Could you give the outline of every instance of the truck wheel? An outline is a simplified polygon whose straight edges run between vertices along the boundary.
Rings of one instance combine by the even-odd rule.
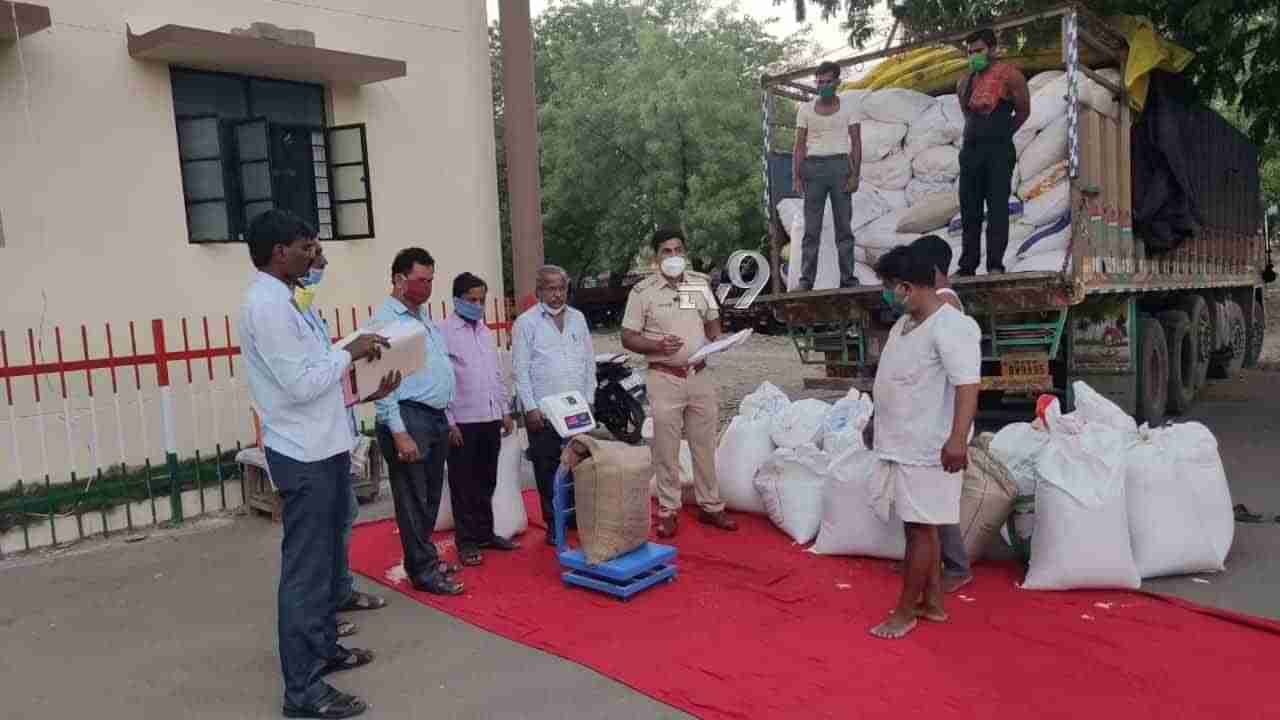
[[[1175,414],[1187,413],[1193,403],[1199,388],[1195,382],[1197,366],[1196,357],[1197,349],[1192,336],[1189,318],[1186,313],[1179,311],[1167,311],[1159,315],[1160,324],[1166,336],[1169,372],[1168,393],[1168,411]]]
[[[1257,367],[1260,362],[1264,343],[1266,322],[1263,305],[1256,297],[1253,301],[1252,320],[1249,325],[1247,349],[1244,359],[1244,366],[1250,368]]]
[[[1213,316],[1208,302],[1200,294],[1193,294],[1186,297],[1181,304],[1181,309],[1189,319],[1189,332],[1194,350],[1194,370],[1192,379],[1197,389],[1203,386],[1206,382],[1208,370],[1215,347],[1215,333]]]
[[[1162,423],[1166,413],[1169,379],[1169,361],[1167,341],[1162,327],[1156,319],[1144,316],[1140,321],[1139,340],[1139,361],[1137,370],[1138,404],[1139,419],[1154,427]]]
[[[1217,353],[1209,369],[1209,376],[1218,379],[1232,379],[1239,373],[1243,366],[1247,349],[1248,333],[1242,309],[1233,301],[1226,301],[1224,314],[1226,318],[1226,338],[1227,346]]]

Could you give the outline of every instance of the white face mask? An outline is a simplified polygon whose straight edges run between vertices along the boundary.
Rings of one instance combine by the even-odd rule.
[[[662,274],[670,278],[678,278],[683,274],[687,266],[687,260],[682,256],[672,256],[663,260],[660,266]]]
[[[543,306],[548,313],[554,316],[558,316],[564,312],[567,306],[568,305],[561,305],[558,307],[552,307],[544,303]]]

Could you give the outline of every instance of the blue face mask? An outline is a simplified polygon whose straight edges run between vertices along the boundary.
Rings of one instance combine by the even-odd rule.
[[[324,269],[317,269],[313,268],[302,278],[299,280],[299,284],[303,287],[312,287],[318,285],[324,277]]]
[[[455,313],[464,320],[473,323],[480,321],[484,315],[484,306],[455,297],[454,302]]]

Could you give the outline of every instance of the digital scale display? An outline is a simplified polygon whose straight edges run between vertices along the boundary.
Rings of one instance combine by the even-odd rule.
[[[579,414],[565,417],[565,425],[571,430],[586,426],[591,424],[591,418],[589,413],[581,413]]]

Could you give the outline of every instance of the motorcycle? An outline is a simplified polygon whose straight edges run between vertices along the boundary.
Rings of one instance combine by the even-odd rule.
[[[641,429],[646,417],[644,406],[647,399],[647,391],[644,381],[628,364],[628,355],[621,353],[599,355],[595,358],[597,383],[594,401],[596,420],[603,425],[620,441],[635,445],[641,443]]]

